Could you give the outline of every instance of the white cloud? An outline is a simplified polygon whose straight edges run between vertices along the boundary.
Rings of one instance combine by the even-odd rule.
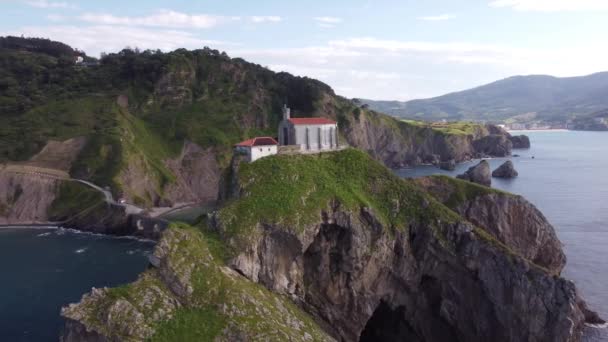
[[[38,8],[61,8],[66,9],[71,8],[75,8],[75,6],[66,2],[53,2],[46,0],[32,0],[28,1],[24,1],[27,5]]]
[[[452,19],[456,17],[456,15],[452,14],[441,14],[443,15],[427,16],[418,17],[417,20],[430,21],[444,21]]]
[[[570,11],[603,11],[608,10],[608,1],[604,0],[494,0],[489,5],[493,7],[504,8],[502,7],[512,8],[519,11],[540,11],[547,12]]]
[[[412,41],[387,40],[365,37],[363,38],[354,38],[342,40],[334,40],[329,42],[330,46],[352,49],[365,50],[383,50],[386,52],[434,52],[470,53],[477,52],[486,53],[490,52],[495,53],[510,53],[517,49],[503,47],[498,45],[488,44],[481,44],[462,42],[434,42]]]
[[[163,27],[168,28],[193,28],[202,29],[214,27],[220,24],[232,21],[237,21],[241,19],[240,17],[230,17],[201,14],[196,14],[192,15],[170,10],[159,10],[154,14],[147,16],[138,17],[116,16],[111,14],[89,13],[82,14],[78,18],[83,21],[96,24],[111,25],[137,26]]]
[[[279,16],[254,16],[250,17],[250,20],[255,23],[275,22],[281,22],[283,19]]]
[[[112,14],[96,13],[86,13],[79,16],[78,19],[90,23],[106,25],[139,26],[187,29],[206,29],[232,22],[237,22],[246,19],[253,23],[275,23],[284,20],[279,16],[253,16],[249,17],[229,16],[221,16],[205,14],[189,14],[178,12],[171,10],[160,10],[155,13],[147,16],[134,17],[122,16],[117,16]]]
[[[314,17],[313,20],[316,21],[318,26],[322,28],[333,28],[337,25],[343,22],[342,18],[326,16],[322,16],[324,17]]]
[[[323,17],[314,17],[313,19],[318,22],[330,24],[337,24],[342,22],[343,21],[342,18],[325,16]]]

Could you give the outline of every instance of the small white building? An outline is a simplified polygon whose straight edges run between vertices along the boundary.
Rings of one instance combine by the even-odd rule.
[[[290,113],[290,109],[285,106],[283,110],[283,119],[279,126],[278,136],[281,145],[294,145],[299,146],[301,151],[312,151],[331,150],[339,148],[337,123],[331,119],[317,117],[303,118],[291,118]]]
[[[235,152],[242,154],[247,156],[247,162],[253,162],[264,157],[277,154],[278,150],[278,144],[276,140],[270,137],[257,137],[242,142],[235,145]]]

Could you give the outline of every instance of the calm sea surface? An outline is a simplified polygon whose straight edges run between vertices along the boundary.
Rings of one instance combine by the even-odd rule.
[[[136,240],[101,236],[54,229],[1,228],[0,233],[0,341],[58,341],[63,322],[60,316],[60,309],[63,305],[79,301],[82,295],[93,287],[114,286],[135,280],[138,274],[147,267],[147,255],[152,252],[153,244]]]
[[[493,179],[493,187],[524,196],[541,210],[554,226],[567,254],[568,262],[563,275],[575,282],[592,309],[601,314],[604,319],[608,319],[608,133],[601,132],[549,131],[539,132],[524,132],[531,138],[532,148],[528,150],[513,150],[521,156],[512,158],[520,177],[512,180]],[[463,172],[478,161],[459,165],[455,172],[443,171],[431,166],[426,166],[396,171],[402,177],[415,177],[433,174],[445,174],[454,176]],[[590,339],[597,341],[608,341],[608,333],[604,331],[591,331],[590,335],[601,335]],[[493,159],[489,162],[494,170],[506,159]]]

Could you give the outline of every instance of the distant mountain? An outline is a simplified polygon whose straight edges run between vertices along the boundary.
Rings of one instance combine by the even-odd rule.
[[[608,71],[587,76],[562,78],[542,75],[524,76],[515,76],[486,85],[429,99],[415,100],[406,102],[361,100],[373,109],[400,117],[416,119],[433,120],[447,119],[452,120],[464,120],[506,122],[529,122],[533,121],[550,123],[565,122],[576,117],[596,112],[608,108]]]

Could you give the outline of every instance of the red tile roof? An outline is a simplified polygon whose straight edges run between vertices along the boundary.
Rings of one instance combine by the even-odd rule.
[[[257,137],[247,140],[246,140],[235,145],[236,146],[242,147],[263,146],[274,145],[278,145],[278,142],[274,139],[270,137]]]
[[[297,125],[319,125],[332,124],[336,124],[336,122],[332,120],[325,118],[311,117],[309,118],[290,118],[289,120],[292,124]]]

